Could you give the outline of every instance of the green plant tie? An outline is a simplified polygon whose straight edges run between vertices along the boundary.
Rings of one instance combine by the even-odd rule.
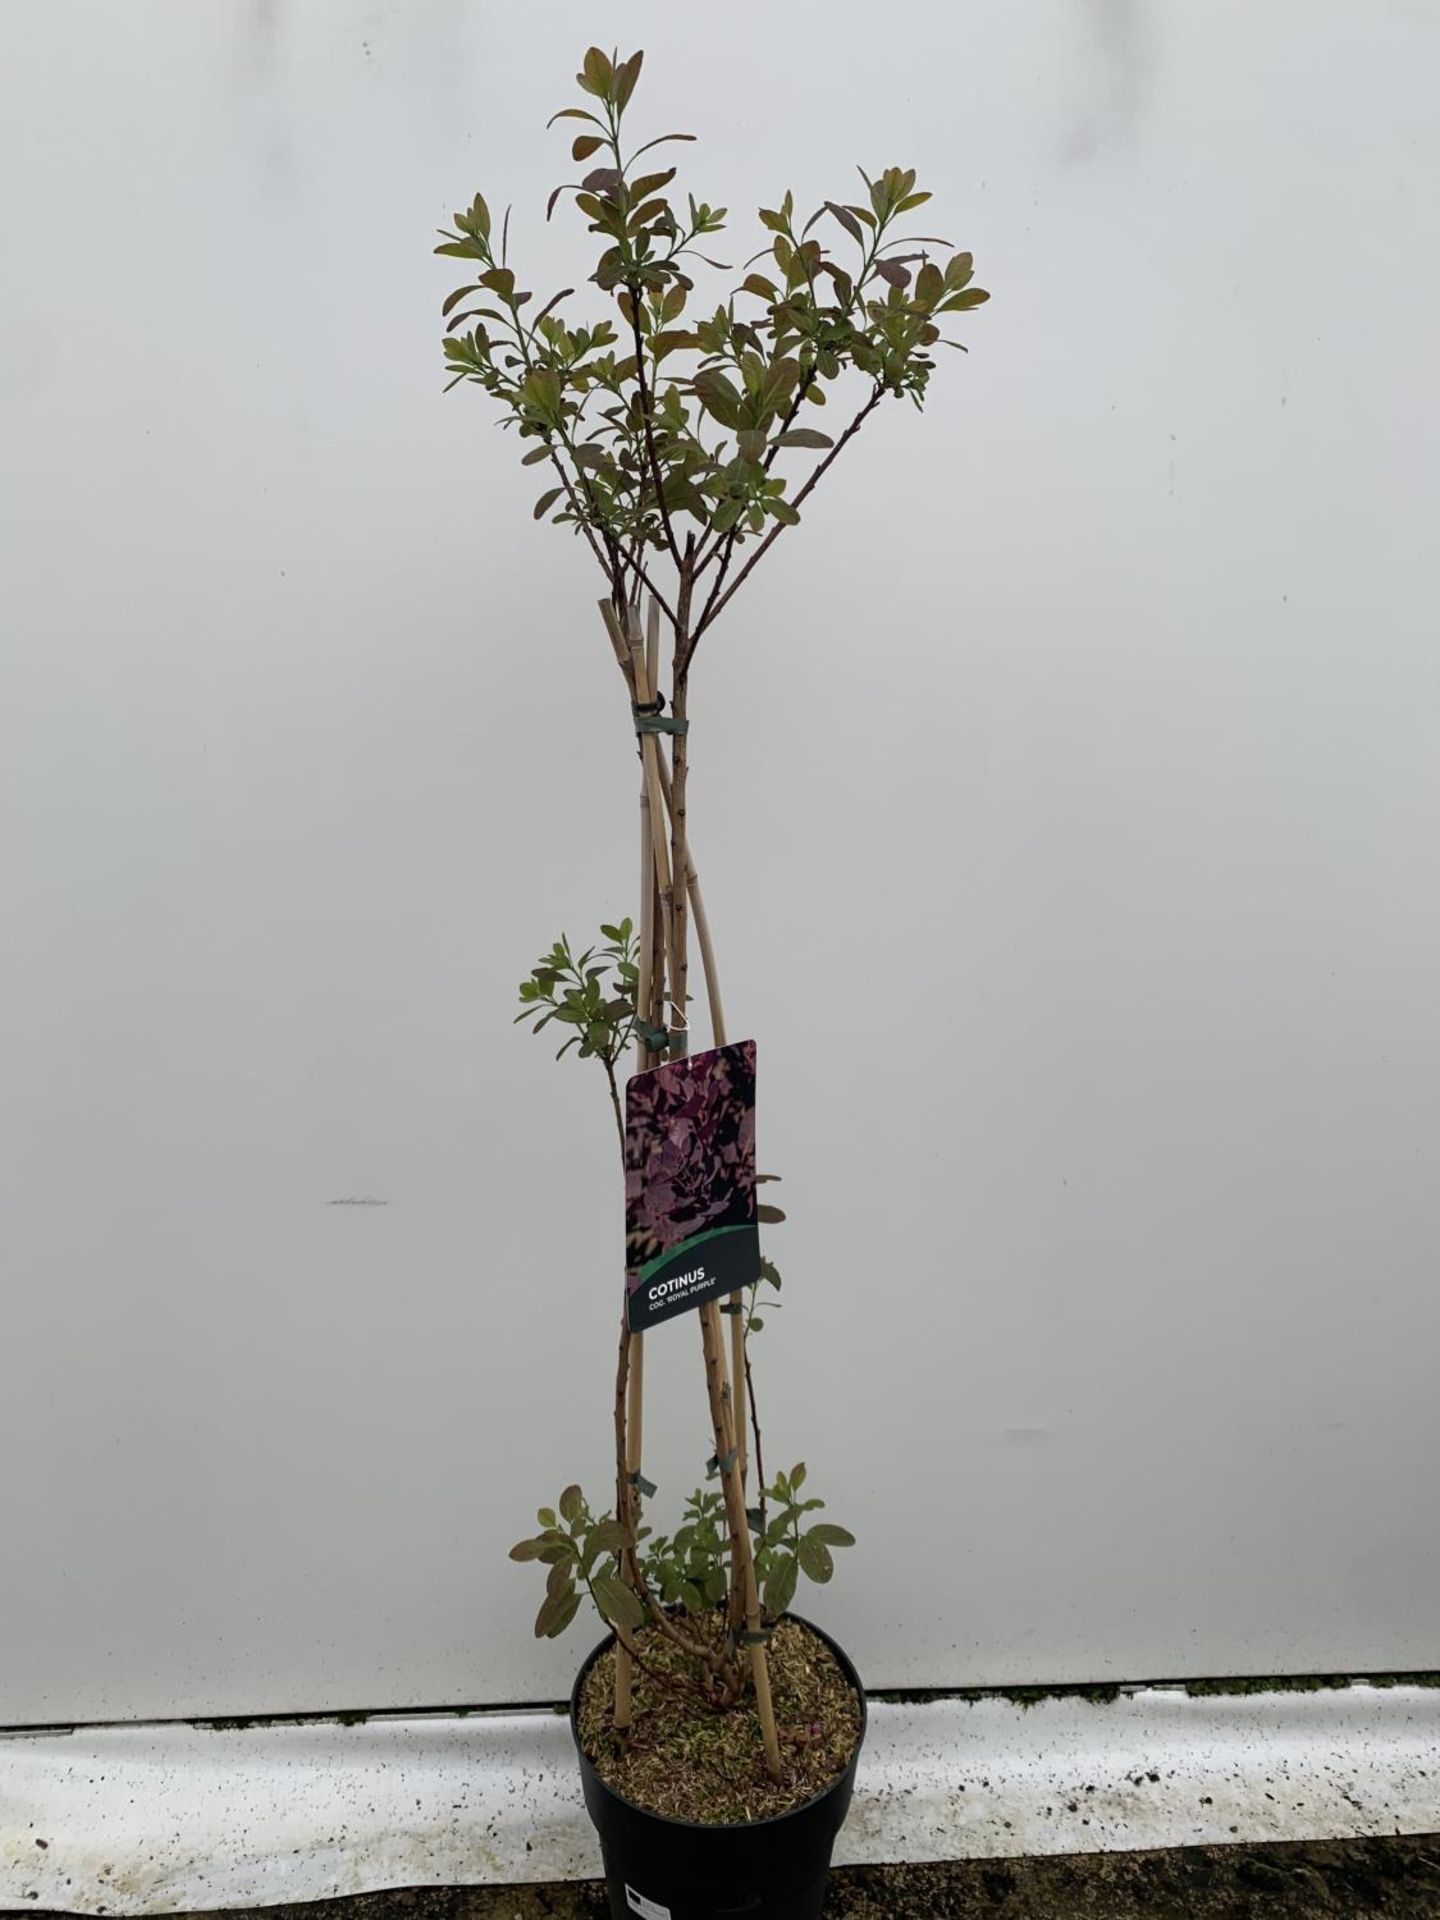
[[[637,735],[660,734],[683,735],[688,733],[689,724],[688,720],[665,715],[663,711],[665,703],[664,694],[659,694],[650,702],[631,702]]]
[[[634,1030],[644,1046],[652,1052],[667,1052],[672,1044],[672,1037],[668,1028],[654,1025],[645,1020],[638,1018],[634,1021]]]
[[[657,1491],[656,1483],[650,1482],[638,1469],[628,1473],[628,1483],[644,1498],[648,1499],[653,1497]]]
[[[749,1646],[768,1644],[773,1634],[773,1628],[765,1628],[755,1631],[743,1631],[737,1636],[739,1644]]]
[[[726,1473],[737,1463],[739,1450],[737,1444],[722,1458],[713,1454],[707,1464],[707,1474],[712,1475]]]

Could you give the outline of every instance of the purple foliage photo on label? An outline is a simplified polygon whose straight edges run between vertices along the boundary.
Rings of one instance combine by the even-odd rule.
[[[626,1092],[626,1251],[628,1320],[636,1331],[754,1283],[759,1273],[755,1145],[755,1043],[751,1039],[660,1065],[629,1080]]]

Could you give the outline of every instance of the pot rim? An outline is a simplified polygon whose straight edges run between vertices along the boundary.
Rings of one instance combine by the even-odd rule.
[[[868,1728],[868,1708],[865,1688],[849,1655],[832,1636],[806,1618],[788,1610],[779,1618],[797,1623],[819,1638],[836,1657],[856,1693],[861,1720],[851,1755],[844,1769],[823,1790],[793,1808],[758,1820],[733,1822],[708,1822],[687,1820],[665,1815],[632,1800],[604,1780],[582,1746],[578,1728],[578,1710],[582,1685],[592,1666],[617,1639],[612,1630],[591,1651],[579,1668],[571,1693],[569,1715],[572,1734],[581,1766],[589,1768],[603,1791],[629,1810],[679,1830],[706,1833],[750,1831],[786,1822],[815,1807],[836,1792],[855,1771]]]

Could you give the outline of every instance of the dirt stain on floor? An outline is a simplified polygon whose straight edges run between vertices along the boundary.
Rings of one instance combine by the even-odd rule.
[[[1428,1836],[960,1862],[935,1865],[837,1869],[825,1909],[827,1920],[1012,1920],[1329,1920],[1382,1914],[1393,1920],[1440,1920],[1440,1834]],[[453,1920],[609,1920],[603,1888],[594,1882],[561,1886],[412,1889],[268,1909],[234,1910],[232,1920]],[[29,1907],[25,1920],[45,1920]]]

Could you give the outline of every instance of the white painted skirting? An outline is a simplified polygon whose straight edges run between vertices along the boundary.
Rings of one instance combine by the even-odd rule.
[[[217,1730],[177,1724],[0,1736],[0,1908],[30,1903],[94,1914],[135,1915],[327,1897],[393,1886],[562,1879],[596,1874],[599,1862],[581,1802],[566,1719],[546,1711],[375,1718],[349,1727],[327,1720]],[[1440,1690],[1359,1685],[1325,1692],[1189,1698],[1181,1689],[1138,1689],[1105,1706],[1066,1696],[1023,1709],[1001,1698],[875,1705],[852,1816],[837,1849],[837,1862],[887,1862],[1440,1830]]]

